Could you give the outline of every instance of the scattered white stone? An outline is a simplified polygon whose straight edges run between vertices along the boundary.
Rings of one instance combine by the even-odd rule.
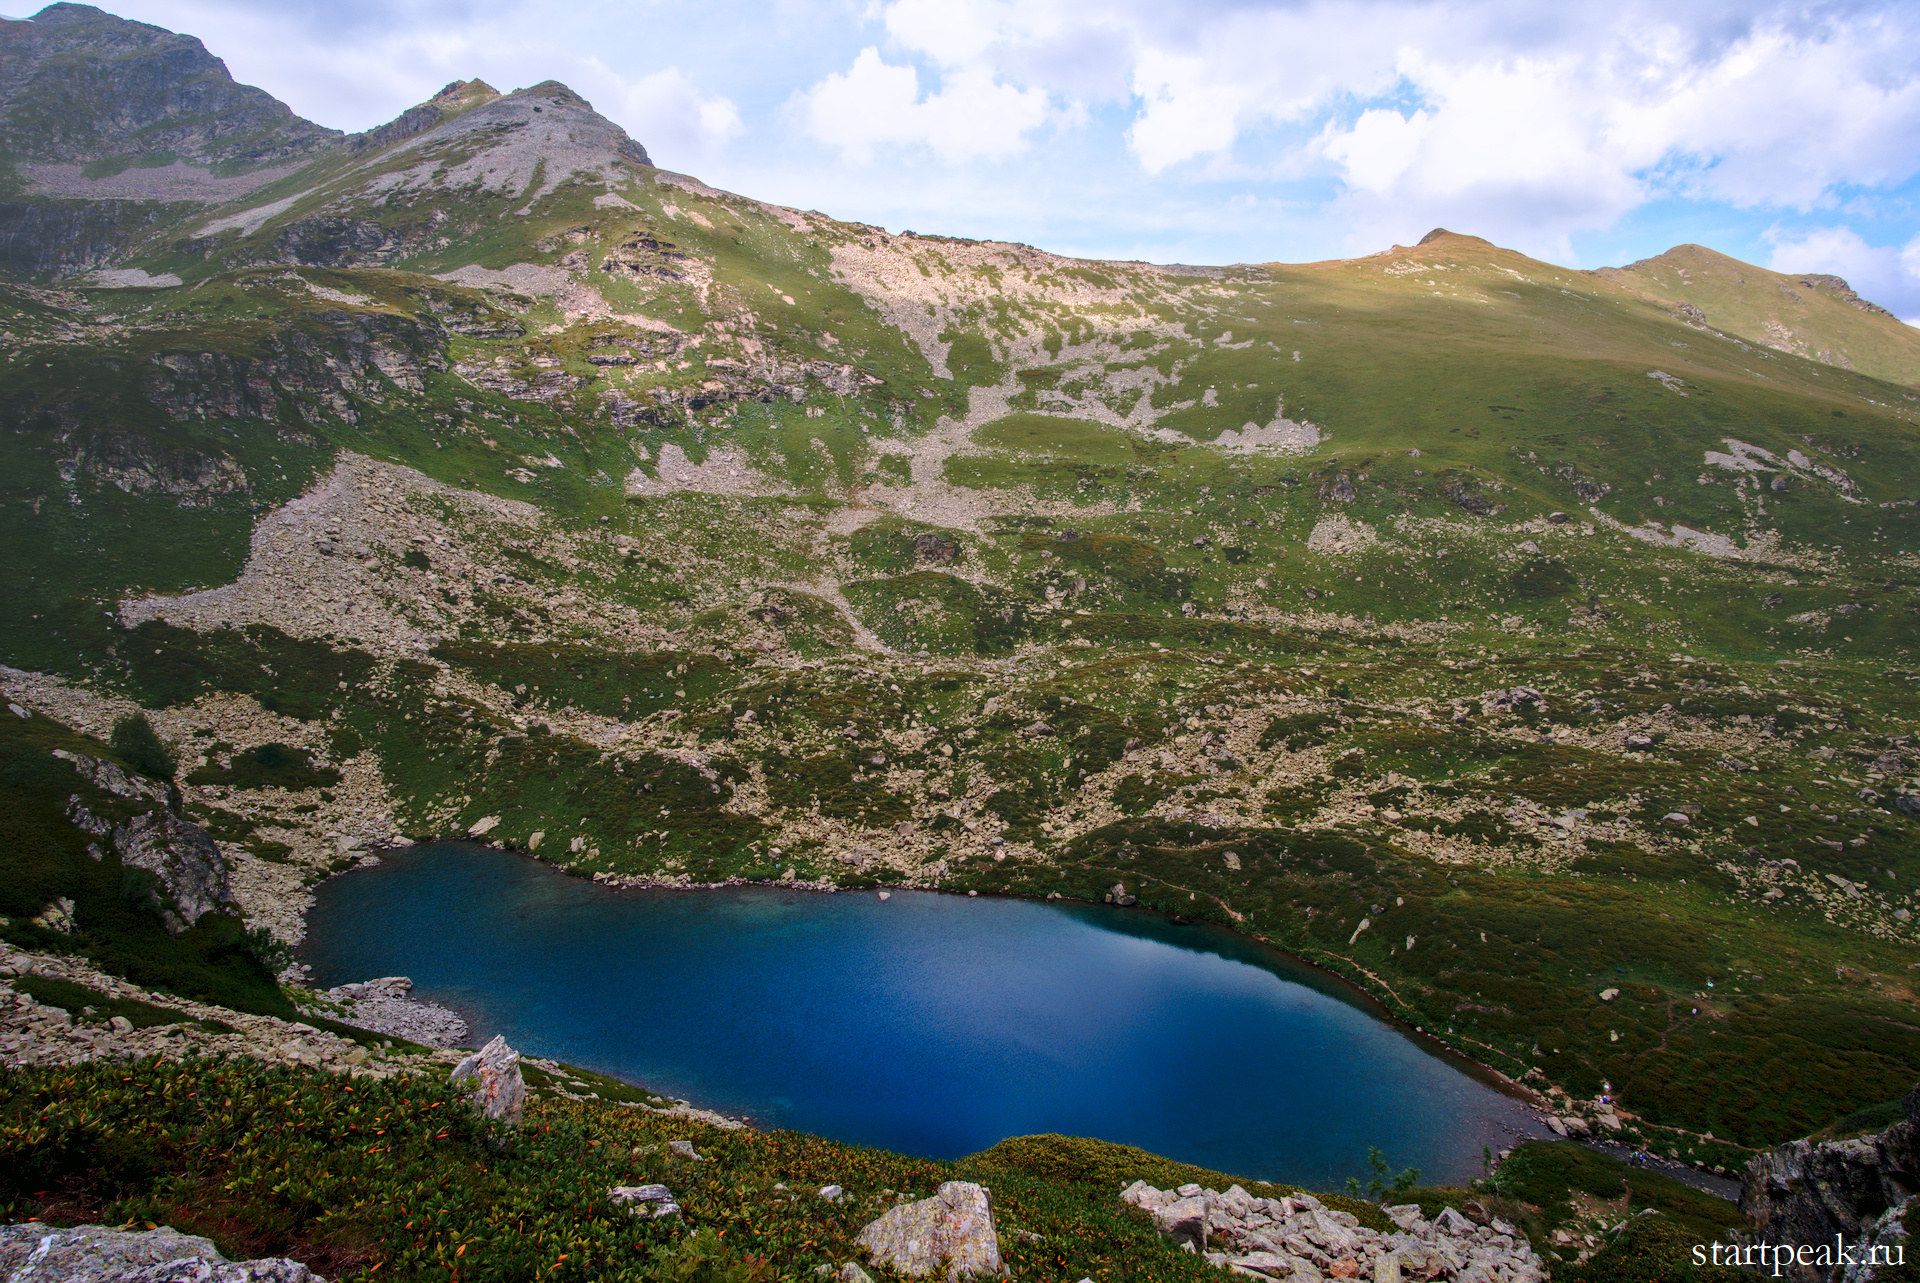
[[[644,1184],[636,1186],[615,1187],[610,1190],[609,1199],[615,1206],[626,1209],[630,1215],[645,1215],[652,1220],[680,1214],[681,1209],[668,1187],[658,1184]]]

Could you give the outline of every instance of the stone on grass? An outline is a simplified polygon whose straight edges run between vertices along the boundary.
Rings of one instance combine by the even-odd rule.
[[[943,1270],[949,1283],[964,1277],[1007,1274],[1001,1258],[988,1189],[972,1182],[944,1182],[934,1197],[893,1208],[861,1230],[856,1241],[867,1253],[869,1261],[917,1278]]]
[[[459,1083],[470,1077],[477,1079],[477,1089],[468,1099],[489,1118],[517,1124],[522,1120],[525,1101],[525,1089],[518,1053],[507,1045],[503,1036],[497,1035],[476,1054],[465,1057],[453,1071],[449,1081]]]
[[[681,1209],[667,1186],[656,1184],[644,1184],[636,1186],[615,1187],[610,1190],[609,1199],[615,1206],[627,1209],[631,1215],[646,1215],[653,1220],[679,1214]]]
[[[1201,1196],[1186,1196],[1170,1204],[1153,1210],[1152,1215],[1156,1229],[1174,1238],[1192,1243],[1196,1249],[1204,1250],[1207,1244],[1208,1230],[1208,1203]]]

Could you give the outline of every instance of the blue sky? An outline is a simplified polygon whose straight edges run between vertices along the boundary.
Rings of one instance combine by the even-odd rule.
[[[1371,252],[1443,225],[1575,267],[1623,263],[1689,240],[1785,271],[1835,271],[1901,316],[1920,320],[1920,7],[1910,3],[1734,3],[1727,0],[1479,0],[1442,4],[1356,0],[778,0],[691,4],[622,0],[125,0],[110,11],[200,36],[238,78],[265,88],[311,119],[348,130],[377,125],[456,78],[482,77],[504,91],[551,78],[570,84],[647,146],[657,163],[749,195],[895,228],[1016,240],[1075,255],[1190,262],[1301,261]]]

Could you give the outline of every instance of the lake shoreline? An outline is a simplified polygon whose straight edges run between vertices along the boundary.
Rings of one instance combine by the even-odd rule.
[[[1215,940],[1237,942],[1225,951],[1200,941],[1178,947],[1251,965],[1286,984],[1303,985],[1373,1026],[1406,1041],[1421,1055],[1517,1105],[1524,1112],[1483,1135],[1496,1151],[1545,1135],[1543,1097],[1398,1017],[1355,979],[1316,961],[1293,954],[1267,940],[1227,924],[1155,910],[1147,911],[1157,928],[1140,932],[1122,931],[1146,939],[1176,939],[1182,933],[1171,928],[1225,928]],[[358,866],[372,871],[387,861],[377,858],[418,847],[454,846],[518,857],[545,871],[566,874],[564,884],[595,886],[617,891],[710,891],[850,893],[859,898],[911,893],[948,898],[1048,905],[1067,910],[1118,908],[1086,898],[981,892],[971,896],[950,886],[898,882],[851,886],[824,881],[733,878],[702,883],[683,878],[644,878],[586,874],[512,845],[461,836],[388,844]],[[702,1106],[729,1117],[753,1120],[764,1116],[760,1109],[687,1082],[663,1091],[652,1084],[674,1079],[571,1054],[557,1046],[540,1048],[543,1053],[587,1067],[669,1098],[703,1102]],[[1469,1170],[1479,1168],[1481,1135],[1446,1158],[1427,1155],[1429,1169],[1448,1171],[1464,1181]],[[1430,1116],[1436,1120],[1458,1117],[1460,1125],[1483,1127],[1492,1114],[1443,1110]],[[470,1018],[479,1016],[475,1006],[441,995],[435,999]],[[816,1130],[803,1123],[776,1121],[753,1124]],[[1292,1179],[1301,1179],[1299,1172],[1285,1168]],[[1303,1178],[1310,1184],[1319,1179],[1309,1173]],[[333,974],[327,982],[339,983],[342,977]],[[1044,1126],[1037,1130],[1059,1130],[1063,1128]]]
[[[524,857],[568,877],[610,890],[710,891],[743,888],[805,891],[824,894],[873,893],[903,891],[1061,905],[1098,905],[1103,902],[1055,893],[1047,895],[964,891],[939,883],[898,882],[850,885],[821,880],[730,878],[712,882],[596,873],[590,875],[531,850],[478,837],[457,835],[448,837],[416,837],[369,852],[396,851],[425,845],[462,844]],[[1420,1042],[1428,1051],[1546,1117],[1552,1114],[1549,1097],[1396,1013],[1362,982],[1315,959],[1296,954],[1261,935],[1246,932],[1237,922],[1185,917],[1159,910],[1130,905],[1119,907],[1152,914],[1179,925],[1202,923],[1225,931],[1276,954],[1289,964],[1309,970],[1355,999],[1357,1005],[1379,1021]],[[328,875],[322,883],[368,865],[366,861]],[[302,919],[314,902],[310,887]],[[1365,970],[1345,959],[1338,958],[1360,972]]]

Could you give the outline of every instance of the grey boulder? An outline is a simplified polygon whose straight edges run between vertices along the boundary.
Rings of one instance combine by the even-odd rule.
[[[1207,1199],[1200,1196],[1187,1196],[1151,1211],[1155,1228],[1175,1238],[1192,1242],[1196,1249],[1205,1249],[1209,1231]]]
[[[640,1186],[616,1187],[610,1190],[609,1199],[615,1206],[624,1208],[634,1215],[646,1214],[651,1220],[679,1214],[681,1210],[670,1190],[666,1186],[657,1184],[645,1184]]]
[[[477,1088],[469,1098],[476,1107],[489,1118],[516,1124],[522,1120],[525,1101],[525,1089],[518,1053],[506,1044],[503,1036],[497,1035],[476,1054],[467,1056],[454,1069],[449,1081],[457,1084],[469,1078],[476,1079]]]
[[[120,824],[90,811],[75,794],[67,813],[76,826],[100,838],[109,839],[125,867],[146,870],[158,880],[150,895],[170,931],[177,934],[190,926],[205,912],[233,907],[227,870],[216,843],[199,827],[181,818],[174,810],[170,788],[131,775],[112,762],[57,749],[53,755],[71,763],[87,782],[115,797],[148,806]]]
[[[168,1227],[136,1232],[97,1226],[58,1228],[32,1223],[0,1226],[0,1279],[8,1283],[325,1283],[304,1264],[293,1260],[269,1258],[239,1262],[228,1261],[207,1238],[186,1235]]]
[[[944,1267],[944,1277],[951,1283],[963,1277],[1005,1274],[988,1189],[971,1182],[944,1182],[934,1197],[891,1209],[859,1232],[856,1241],[867,1253],[870,1262],[916,1278],[932,1274]]]

